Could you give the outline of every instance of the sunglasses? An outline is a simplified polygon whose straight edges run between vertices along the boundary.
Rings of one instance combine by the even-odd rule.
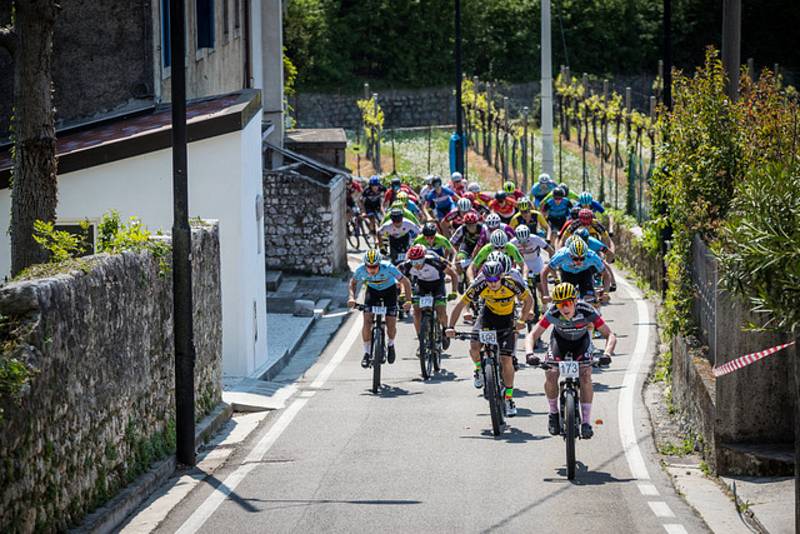
[[[414,266],[421,266],[425,261],[424,257],[423,259],[418,259],[410,260],[411,265]]]
[[[554,302],[557,307],[559,308],[566,307],[570,307],[574,304],[574,300],[570,299],[571,300],[558,301]]]
[[[376,270],[378,270],[380,266],[376,264],[377,265],[366,265],[366,269],[369,271]]]
[[[583,262],[585,258],[583,257],[581,257],[571,256],[572,261],[576,263],[581,263]]]
[[[499,282],[501,278],[502,277],[496,276],[488,276],[485,278],[487,282],[492,283]]]

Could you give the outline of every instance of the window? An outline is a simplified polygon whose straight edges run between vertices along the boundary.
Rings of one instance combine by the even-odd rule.
[[[54,229],[60,231],[65,231],[77,237],[82,240],[85,246],[84,252],[81,256],[91,255],[95,253],[95,224],[90,224],[84,229],[80,222],[65,222],[55,224]]]
[[[170,22],[170,0],[160,0],[161,20],[161,38],[162,60],[162,64],[165,69],[170,67],[171,63],[171,45]]]
[[[222,23],[223,27],[223,42],[226,43],[229,41],[229,33],[230,35],[229,26],[229,0],[222,0],[222,15],[223,19]]]
[[[204,48],[214,48],[215,44],[214,0],[196,0],[197,30],[197,46],[198,50]]]

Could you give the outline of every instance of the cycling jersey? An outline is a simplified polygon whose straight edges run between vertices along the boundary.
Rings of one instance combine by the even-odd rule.
[[[581,208],[586,208],[590,209],[595,213],[604,213],[604,208],[601,203],[596,200],[593,199],[590,205],[580,205]]]
[[[403,217],[416,225],[419,226],[419,220],[411,211],[407,209],[403,209]],[[391,212],[390,210],[385,213],[383,218],[381,222],[385,223],[390,220],[391,216]]]
[[[491,244],[485,244],[478,252],[475,256],[473,262],[476,268],[481,266],[486,260],[489,254],[495,250],[495,247]],[[516,246],[509,242],[504,246],[503,250],[511,259],[515,263],[523,263],[523,258]]]
[[[579,199],[579,195],[573,191],[569,191],[569,192],[566,196],[566,200],[569,200],[576,204]],[[542,199],[541,203],[547,202],[549,200],[553,198],[553,191],[551,191]]]
[[[462,212],[458,209],[454,209],[444,216],[443,220],[441,221],[450,223],[455,226],[460,227],[463,223],[463,218],[465,214],[470,212]],[[478,214],[473,210],[469,210],[472,212]]]
[[[593,237],[589,236],[587,244],[591,250],[597,253],[600,252],[604,252],[609,249],[603,242]]]
[[[446,187],[442,187],[438,193],[435,189],[429,192],[426,198],[428,205],[435,208],[440,217],[442,217],[451,210],[454,204],[452,199],[457,195],[454,191]]]
[[[450,239],[451,243],[454,247],[458,247],[460,251],[465,251],[469,254],[471,254],[481,235],[481,227],[477,225],[475,231],[471,232],[467,229],[467,225],[463,225],[458,228]]]
[[[561,313],[556,305],[551,303],[541,320],[539,322],[539,326],[545,329],[552,325],[554,329],[554,333],[563,338],[572,341],[580,339],[588,334],[588,329],[589,325],[593,325],[596,330],[605,325],[604,321],[597,311],[590,305],[582,300],[578,300],[575,305],[575,311],[572,319],[566,319]]]
[[[402,184],[399,189],[389,188],[384,194],[384,204],[388,205],[395,201],[398,192],[402,191],[407,193],[410,200],[417,200],[417,193],[411,188],[407,184]]]
[[[443,257],[447,257],[447,252],[453,251],[453,246],[449,240],[442,235],[437,233],[434,238],[433,244],[429,243],[424,235],[420,235],[413,241],[413,245],[422,245]]]
[[[466,192],[466,188],[465,181],[463,180],[459,182],[449,182],[448,187],[461,196]]]
[[[546,211],[546,216],[548,220],[555,219],[563,219],[567,217],[572,206],[572,203],[566,199],[562,199],[558,204],[554,198],[542,202],[542,212]]]
[[[502,275],[500,282],[500,287],[495,290],[491,289],[488,282],[485,279],[481,280],[475,280],[466,291],[461,300],[467,304],[483,298],[485,308],[495,315],[502,316],[513,316],[515,305],[515,299],[524,300],[529,294],[528,290],[520,283],[507,275]]]
[[[481,235],[478,240],[476,247],[478,250],[488,243],[490,238],[491,230],[484,224],[481,228]],[[499,228],[503,229],[508,237],[509,240],[515,238],[515,234],[514,230],[509,224],[501,223]]]
[[[348,206],[351,207],[355,206],[355,201],[357,196],[359,196],[363,193],[363,189],[361,185],[358,181],[354,179],[347,185],[346,192],[346,201]]]
[[[513,199],[507,198],[502,204],[497,200],[492,200],[489,204],[489,209],[504,218],[510,219],[514,215],[516,208],[516,203]]]
[[[427,251],[421,267],[415,266],[409,259],[398,265],[398,270],[413,281],[420,280],[420,281],[429,282],[444,280],[446,264],[443,258],[434,252]]]
[[[574,274],[579,273],[591,268],[595,268],[598,272],[602,272],[605,268],[601,258],[596,253],[591,250],[587,250],[584,260],[580,265],[574,263],[567,247],[563,247],[550,259],[549,266],[553,269],[559,269]]]
[[[516,229],[521,224],[527,225],[532,233],[535,233],[537,229],[537,225],[542,228],[547,228],[547,221],[538,210],[530,210],[530,220],[526,220],[521,212],[514,215],[509,224],[512,228]]]
[[[412,239],[420,233],[420,227],[407,219],[403,219],[403,221],[397,226],[391,221],[385,223],[379,228],[378,233],[380,235],[387,235],[393,238],[398,238],[410,235]]]
[[[543,184],[538,182],[532,186],[530,190],[530,196],[533,197],[537,205],[541,202],[541,200],[545,197],[557,187],[557,184],[554,182],[547,182]]]
[[[596,237],[596,238],[608,240],[610,238],[607,229],[598,220],[593,220],[590,226],[586,227],[588,229],[590,236]],[[572,220],[567,222],[559,233],[559,237],[567,236],[571,235],[580,228],[584,226],[579,220]]]
[[[367,186],[362,193],[362,198],[364,202],[365,209],[369,214],[379,210],[381,206],[381,202],[386,191],[385,186],[379,185],[373,189],[373,186]]]
[[[530,271],[535,274],[540,273],[543,268],[543,262],[540,253],[541,249],[546,249],[548,245],[544,239],[537,235],[530,235],[527,241],[523,242],[516,238],[510,242],[512,245],[516,246],[523,258],[525,263]]]
[[[353,274],[353,278],[356,282],[356,292],[362,282],[368,287],[379,291],[387,289],[396,285],[397,280],[403,280],[403,274],[393,265],[387,261],[382,261],[378,271],[374,274],[368,273],[364,264],[359,265]]]

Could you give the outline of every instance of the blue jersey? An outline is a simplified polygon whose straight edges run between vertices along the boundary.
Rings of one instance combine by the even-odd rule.
[[[538,182],[532,186],[530,190],[530,196],[535,199],[540,200],[556,188],[555,182],[548,182],[544,184]]]
[[[457,194],[451,189],[443,186],[440,193],[437,193],[436,190],[432,190],[427,194],[426,199],[429,205],[436,208],[437,211],[442,212],[449,212],[453,206],[453,202],[452,198]]]
[[[587,243],[591,251],[598,252],[602,252],[609,249],[602,241],[590,236],[589,235]]]
[[[564,247],[559,250],[555,254],[550,260],[549,264],[552,269],[560,269],[573,274],[579,273],[587,269],[594,267],[598,272],[602,272],[605,268],[601,258],[596,253],[591,250],[587,250],[584,261],[579,265],[575,264],[570,256],[568,248]]]
[[[403,278],[402,273],[393,265],[387,261],[381,261],[379,271],[374,274],[368,274],[366,267],[363,263],[358,267],[353,275],[357,290],[361,283],[366,283],[367,286],[376,290],[385,290],[395,286],[397,280]]]
[[[406,208],[415,215],[418,216],[420,215],[420,209],[415,202],[409,199],[406,203]]]
[[[589,206],[581,205],[579,206],[582,208],[588,207],[590,209],[595,213],[604,213],[604,208],[601,203],[596,200],[594,200],[594,198]]]
[[[544,202],[542,209],[547,209],[547,218],[567,218],[567,217],[572,206],[571,202],[564,197],[558,205],[553,197]]]

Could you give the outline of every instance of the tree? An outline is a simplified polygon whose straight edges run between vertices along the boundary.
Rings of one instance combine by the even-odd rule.
[[[47,261],[47,252],[34,241],[34,221],[54,222],[56,216],[57,194],[55,116],[52,82],[53,40],[56,17],[59,8],[55,0],[16,0],[12,5],[12,19],[10,25],[0,28],[0,46],[11,54],[14,65],[14,115],[12,120],[13,156],[12,184],[11,237],[12,276],[30,265]]]

